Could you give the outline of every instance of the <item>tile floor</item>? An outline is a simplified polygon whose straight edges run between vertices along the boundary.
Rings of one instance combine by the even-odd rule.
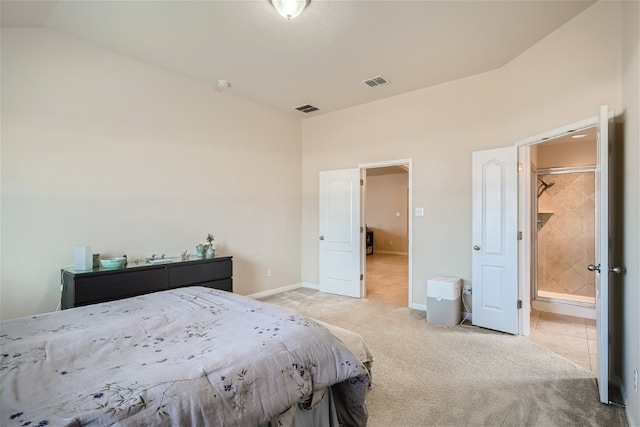
[[[404,256],[374,253],[366,256],[366,297],[371,299],[380,300],[402,307],[408,307],[408,257]]]
[[[597,368],[596,345],[596,326],[594,320],[537,311],[531,311],[531,340],[557,353],[590,371],[595,372]],[[402,307],[408,306],[408,256],[381,254],[373,254],[366,257],[366,272],[367,298],[384,301],[388,303]]]
[[[596,325],[595,320],[532,310],[531,315],[531,330],[530,339],[535,342],[557,353],[590,371],[597,372]]]

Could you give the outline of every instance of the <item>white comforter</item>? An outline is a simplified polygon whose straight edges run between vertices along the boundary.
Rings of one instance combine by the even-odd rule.
[[[277,420],[279,415],[301,402],[317,401],[317,395],[331,386],[341,424],[366,425],[367,414],[364,402],[369,382],[368,370],[346,346],[324,327],[312,320],[264,303],[229,293],[200,287],[191,287],[172,290],[128,299],[2,322],[0,332],[0,385],[1,389],[0,426],[85,425],[118,425],[253,426]]]

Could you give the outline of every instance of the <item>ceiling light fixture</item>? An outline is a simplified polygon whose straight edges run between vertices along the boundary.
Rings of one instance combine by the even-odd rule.
[[[582,138],[586,137],[586,134],[575,134],[577,135],[572,135],[571,138],[578,139],[578,138]]]
[[[280,15],[290,20],[299,16],[302,12],[309,4],[310,0],[269,0],[269,1],[277,11]]]

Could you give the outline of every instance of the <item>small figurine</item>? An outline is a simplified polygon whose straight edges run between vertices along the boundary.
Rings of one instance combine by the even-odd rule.
[[[205,244],[206,252],[206,258],[213,258],[214,256],[215,251],[214,244],[214,237],[213,235],[209,233],[206,239],[207,240],[207,244]]]
[[[212,247],[208,247],[206,250],[206,258],[208,258],[209,259],[214,257],[214,253],[215,251]]]

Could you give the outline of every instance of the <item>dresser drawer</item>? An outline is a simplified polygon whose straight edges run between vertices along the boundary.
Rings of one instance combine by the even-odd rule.
[[[169,276],[169,288],[174,288],[194,285],[198,285],[223,279],[227,279],[232,277],[232,263],[231,259],[226,259],[220,261],[186,265],[171,265],[168,270]],[[210,287],[215,287],[213,286],[206,285]]]
[[[121,272],[111,272],[108,274],[88,276],[77,276],[75,279],[75,306],[85,305],[100,302],[109,301],[155,292],[159,290],[168,289],[166,270],[162,265],[155,268],[146,268],[140,271],[124,270]]]
[[[232,280],[231,278],[227,278],[227,279],[218,280],[209,282],[205,282],[197,284],[197,286],[201,286],[216,289],[225,291],[229,292],[233,292]]]
[[[75,272],[70,269],[62,269],[62,283],[61,308],[66,309],[74,307],[121,299],[186,286],[203,286],[232,292],[232,257],[219,257],[221,258],[188,260],[156,265],[132,266],[120,269],[110,270],[99,268],[84,272]]]

